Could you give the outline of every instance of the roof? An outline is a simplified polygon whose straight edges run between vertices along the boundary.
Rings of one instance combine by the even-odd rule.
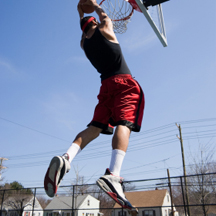
[[[51,210],[66,209],[72,209],[72,198],[73,200],[72,196],[55,196],[52,200],[47,206],[45,209],[46,210],[53,209]],[[78,195],[76,201],[76,206],[74,206],[74,208],[78,208],[80,206],[87,196],[90,196],[87,194],[83,195]]]
[[[207,213],[210,214],[210,213],[215,214],[216,214],[216,206],[209,206]]]
[[[167,192],[167,190],[165,189],[161,190],[157,190],[145,191],[127,192],[125,192],[125,195],[126,197],[130,202],[133,206],[138,207],[151,207],[162,206],[163,204],[164,198]],[[119,204],[116,203],[114,206],[114,208],[121,208]]]

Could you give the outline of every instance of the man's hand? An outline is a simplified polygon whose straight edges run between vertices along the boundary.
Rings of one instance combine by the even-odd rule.
[[[89,5],[94,7],[94,11],[98,14],[100,22],[102,22],[104,19],[105,17],[106,19],[107,15],[104,11],[98,4],[96,0],[87,0],[82,3],[84,5]]]
[[[81,20],[84,16],[84,12],[83,12],[81,7],[80,4],[79,2],[77,8],[80,18]]]

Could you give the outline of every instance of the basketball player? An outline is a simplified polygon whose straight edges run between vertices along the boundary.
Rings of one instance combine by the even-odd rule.
[[[46,193],[51,197],[55,195],[60,182],[65,174],[70,168],[70,164],[76,155],[90,142],[99,136],[100,133],[107,134],[113,134],[113,128],[116,127],[112,139],[112,153],[110,165],[106,170],[104,175],[97,180],[97,184],[117,202],[122,206],[129,209],[133,208],[129,201],[125,197],[122,187],[123,178],[119,175],[128,145],[131,131],[139,132],[140,131],[144,108],[144,97],[143,92],[138,82],[134,80],[122,54],[120,46],[113,30],[113,26],[111,20],[95,0],[87,0],[86,4],[92,5],[99,18],[100,23],[92,16],[85,17],[80,4],[78,4],[78,12],[79,12],[81,28],[83,32],[81,42],[81,46],[89,60],[100,74],[101,80],[101,85],[98,97],[98,103],[95,109],[93,118],[86,129],[80,132],[75,138],[72,144],[63,156],[55,156],[51,161],[45,177],[44,184]]]

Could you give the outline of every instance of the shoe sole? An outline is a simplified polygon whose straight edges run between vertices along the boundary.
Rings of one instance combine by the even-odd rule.
[[[115,201],[121,206],[124,208],[126,208],[130,210],[132,209],[130,208],[127,206],[126,206],[124,201],[118,198],[116,193],[112,192],[112,191],[108,185],[107,186],[106,182],[101,179],[98,179],[96,182],[99,187],[105,192]]]
[[[46,192],[49,197],[54,197],[55,193],[56,194],[58,187],[58,186],[60,182],[57,181],[59,181],[60,173],[64,163],[63,164],[63,160],[60,157],[56,156],[51,161],[49,167],[45,176],[44,183],[44,187]]]

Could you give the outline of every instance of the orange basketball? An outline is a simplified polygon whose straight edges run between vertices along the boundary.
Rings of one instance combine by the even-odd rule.
[[[88,14],[94,12],[94,7],[90,5],[84,4],[83,3],[87,1],[85,0],[80,0],[81,5],[80,3],[81,7],[81,8],[83,12]]]

